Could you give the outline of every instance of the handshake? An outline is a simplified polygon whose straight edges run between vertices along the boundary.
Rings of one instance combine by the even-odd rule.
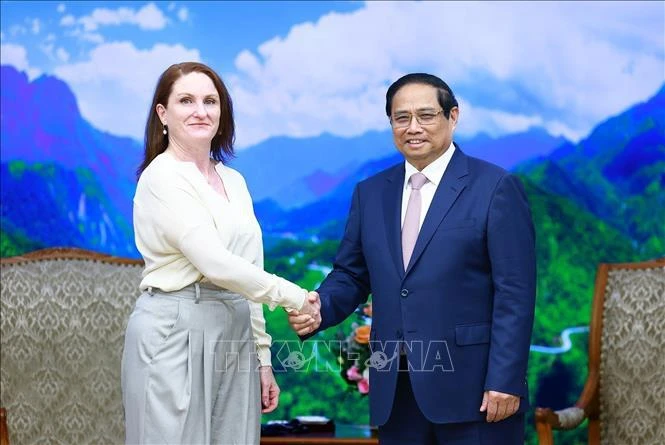
[[[321,304],[320,298],[318,293],[314,291],[310,291],[309,294],[300,310],[295,310],[288,312],[288,319],[289,323],[295,332],[300,336],[302,336],[310,333],[317,329],[320,325],[322,320],[320,312]]]

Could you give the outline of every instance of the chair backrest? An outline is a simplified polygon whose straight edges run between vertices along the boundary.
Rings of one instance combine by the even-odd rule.
[[[126,323],[139,292],[138,288],[143,267],[142,261],[115,258],[78,249],[48,249],[17,257],[1,259],[0,302],[1,317],[0,332],[0,405],[7,409],[7,418],[12,442],[22,444],[66,443],[71,444],[124,443],[124,426],[120,386],[120,364]]]
[[[601,443],[620,444],[665,444],[665,259],[643,263],[625,264],[605,264],[600,267],[595,299],[594,306],[599,305],[598,312],[602,311],[600,349],[600,389],[599,393],[600,411],[600,433]]]

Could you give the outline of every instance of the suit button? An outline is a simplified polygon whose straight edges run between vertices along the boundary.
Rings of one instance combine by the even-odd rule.
[[[407,289],[402,289],[401,292],[401,296],[403,297],[407,297],[409,292]]]
[[[402,339],[403,338],[403,334],[401,330],[397,330],[396,332],[396,336],[398,339]]]

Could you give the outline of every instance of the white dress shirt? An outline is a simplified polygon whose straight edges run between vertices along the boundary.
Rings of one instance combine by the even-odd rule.
[[[455,150],[455,147],[451,140],[449,148],[439,157],[421,171],[429,181],[425,183],[420,190],[421,194],[421,213],[419,223],[419,228],[421,228],[438,186],[452,157]],[[417,168],[412,165],[407,161],[405,161],[405,177],[403,191],[401,213],[401,227],[403,227],[409,199],[412,188],[409,182],[409,178],[414,174],[418,172]]]

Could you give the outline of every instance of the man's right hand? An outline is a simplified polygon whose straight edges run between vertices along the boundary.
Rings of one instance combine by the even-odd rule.
[[[305,300],[305,303],[299,311],[293,311],[288,313],[288,320],[291,326],[299,336],[305,335],[310,333],[317,329],[320,325],[322,320],[320,312],[321,304],[319,294],[314,291],[310,291],[308,296]]]

